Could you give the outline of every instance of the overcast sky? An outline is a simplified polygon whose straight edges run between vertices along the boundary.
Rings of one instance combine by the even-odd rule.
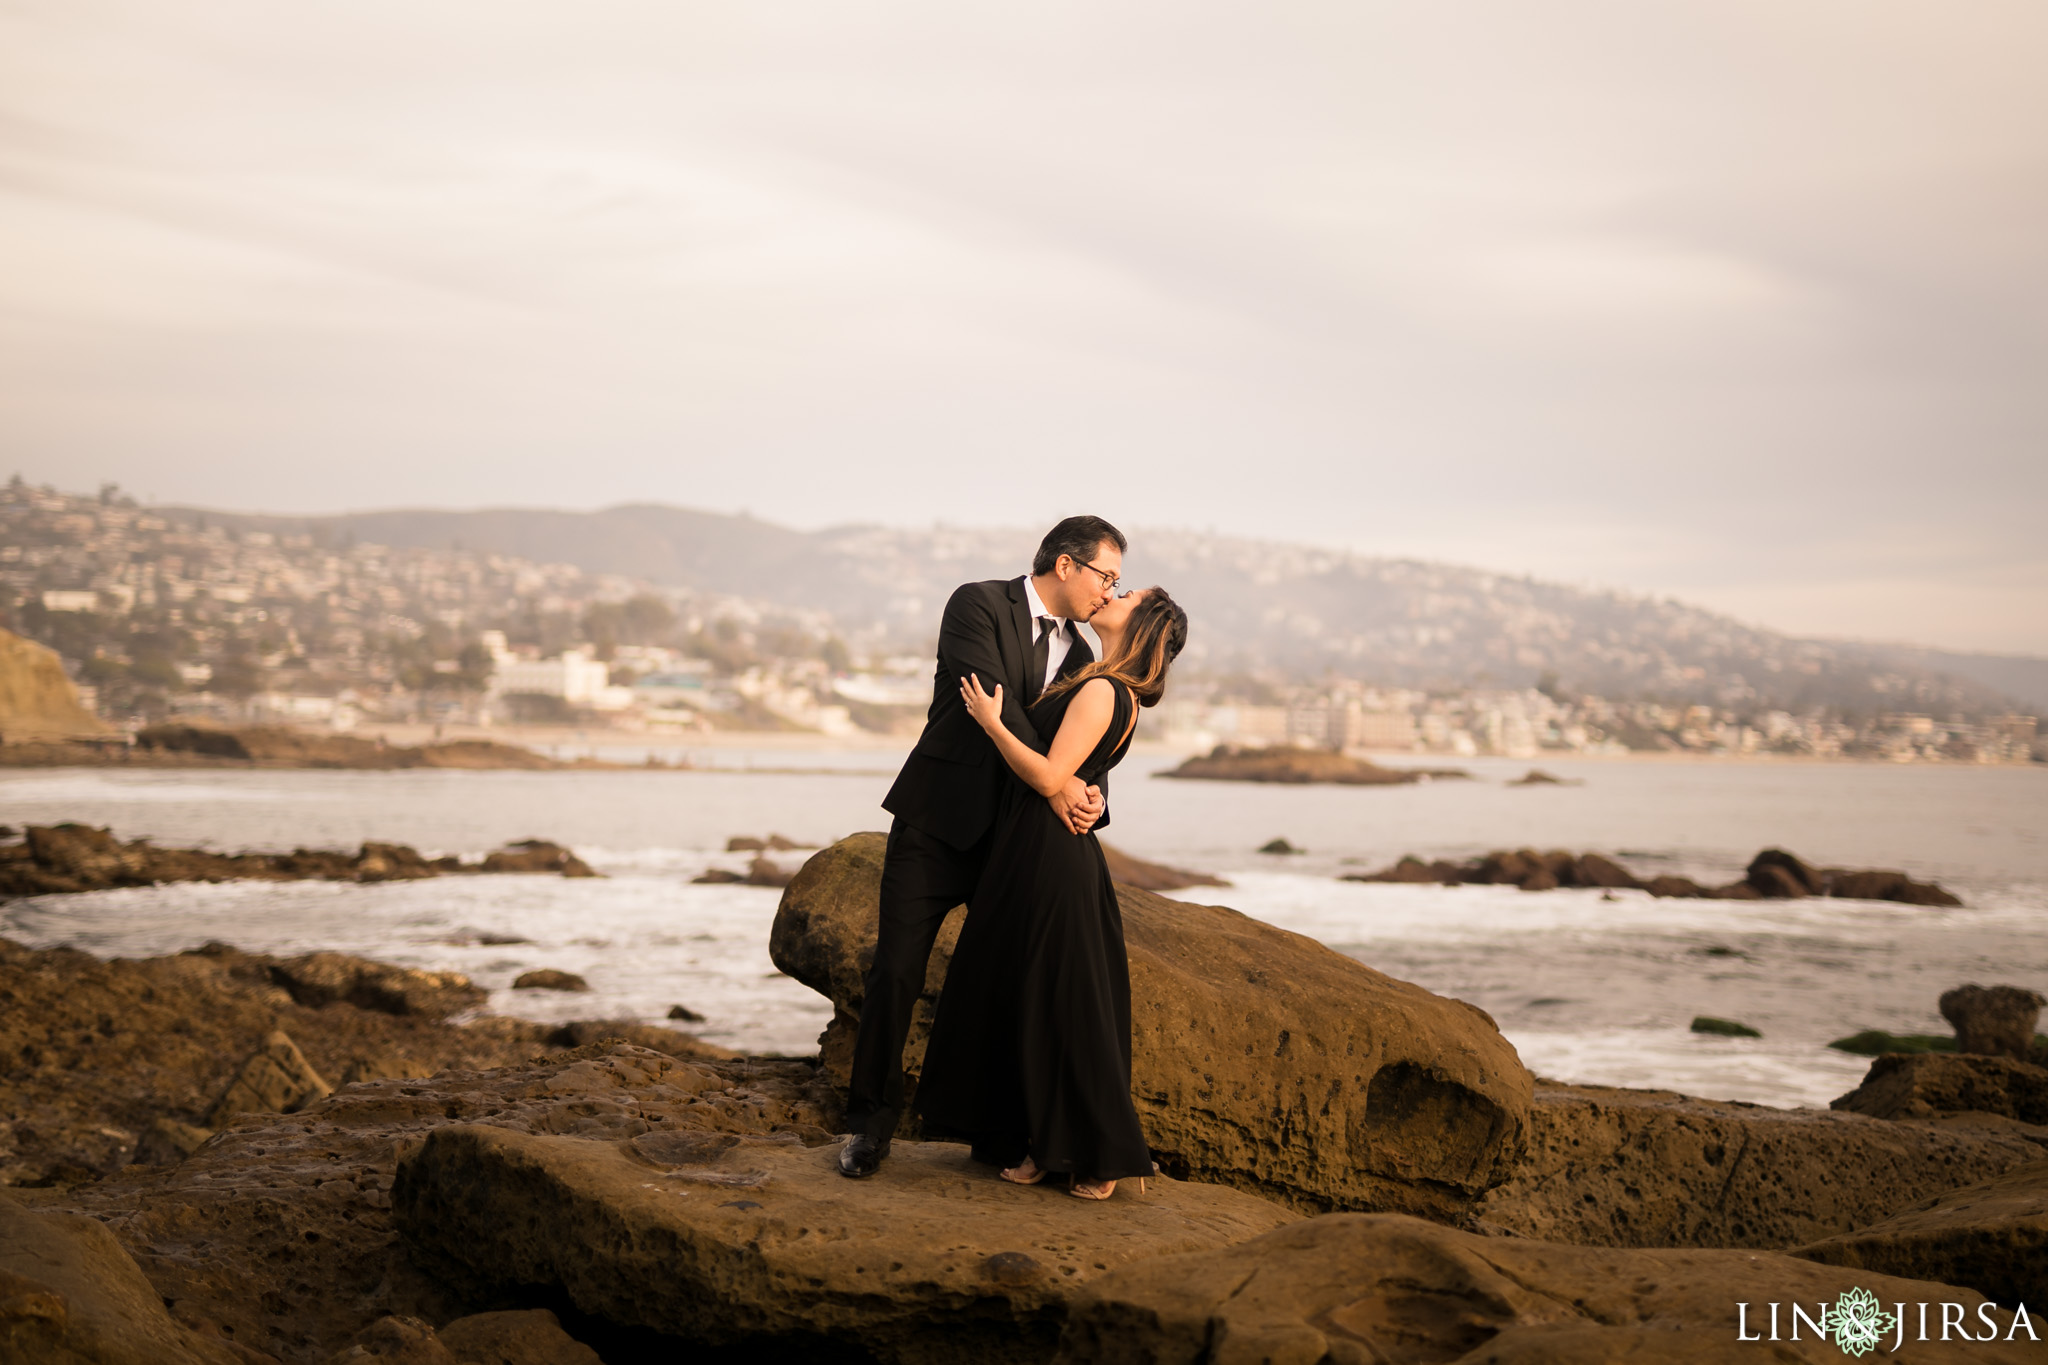
[[[1680,596],[1783,630],[2048,654],[2048,6],[2015,1],[1747,0],[1201,4],[771,4],[0,0],[0,465],[76,490],[112,479],[141,496],[251,510],[673,502],[794,523],[1036,524],[1081,507],[1125,521],[1305,540]]]

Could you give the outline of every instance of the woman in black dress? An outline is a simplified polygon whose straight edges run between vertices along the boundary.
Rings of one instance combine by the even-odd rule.
[[[1103,658],[1047,689],[1030,711],[1047,753],[1037,753],[1001,724],[1002,688],[989,696],[972,675],[962,681],[962,699],[1020,780],[1007,791],[985,873],[972,897],[937,1010],[915,1101],[930,1134],[967,1139],[978,1158],[1002,1166],[1004,1179],[1032,1185],[1051,1172],[1069,1175],[1071,1194],[1106,1200],[1120,1178],[1150,1175],[1151,1156],[1131,1100],[1130,993],[1119,907],[1098,841],[1092,833],[1075,836],[1046,800],[1075,775],[1107,791],[1107,773],[1127,751],[1138,708],[1159,702],[1170,665],[1186,640],[1186,614],[1157,587],[1134,591],[1103,606],[1090,621],[1103,645]]]

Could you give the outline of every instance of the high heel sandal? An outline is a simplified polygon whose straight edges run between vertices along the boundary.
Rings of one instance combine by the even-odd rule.
[[[1020,1185],[1034,1185],[1044,1180],[1047,1174],[1045,1169],[1036,1166],[1034,1161],[1031,1173],[1027,1178],[1016,1173],[1022,1171],[1023,1166],[1002,1169],[999,1174],[1001,1179],[1007,1182]],[[1027,1156],[1026,1161],[1033,1160]]]
[[[1091,1201],[1104,1201],[1110,1199],[1114,1194],[1118,1181],[1096,1182],[1084,1187],[1077,1176],[1070,1179],[1070,1187],[1068,1193],[1073,1197]],[[1141,1194],[1146,1192],[1146,1177],[1135,1177]]]

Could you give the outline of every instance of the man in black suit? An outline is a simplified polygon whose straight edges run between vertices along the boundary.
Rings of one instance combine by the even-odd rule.
[[[1074,627],[1111,599],[1120,576],[1125,537],[1101,517],[1079,516],[1062,520],[1042,541],[1028,577],[965,584],[954,592],[942,615],[933,698],[925,729],[882,804],[895,817],[888,836],[880,893],[879,926],[874,962],[868,974],[852,1065],[842,1173],[853,1178],[872,1175],[885,1157],[904,1102],[903,1050],[932,949],[947,912],[967,899],[987,862],[1000,795],[1011,774],[997,751],[960,702],[960,683],[971,671],[988,691],[1004,686],[1004,724],[1026,744],[1045,752],[1025,709],[1051,682],[1092,662],[1092,653]],[[1074,779],[1051,802],[1077,834],[1106,821],[1100,790]]]

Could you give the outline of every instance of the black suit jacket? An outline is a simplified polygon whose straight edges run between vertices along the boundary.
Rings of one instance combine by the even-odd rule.
[[[1031,677],[1032,621],[1022,578],[969,583],[957,589],[947,603],[941,622],[933,696],[925,729],[884,800],[883,807],[912,826],[963,850],[972,846],[992,825],[1005,782],[1013,779],[1006,761],[967,711],[959,696],[960,681],[972,671],[991,694],[998,682],[1004,687],[1003,721],[1008,729],[1039,753],[1047,751],[1025,711],[1039,690]],[[1094,661],[1091,649],[1069,622],[1073,642],[1056,675],[1063,677]],[[1108,825],[1107,811],[1096,827]]]

